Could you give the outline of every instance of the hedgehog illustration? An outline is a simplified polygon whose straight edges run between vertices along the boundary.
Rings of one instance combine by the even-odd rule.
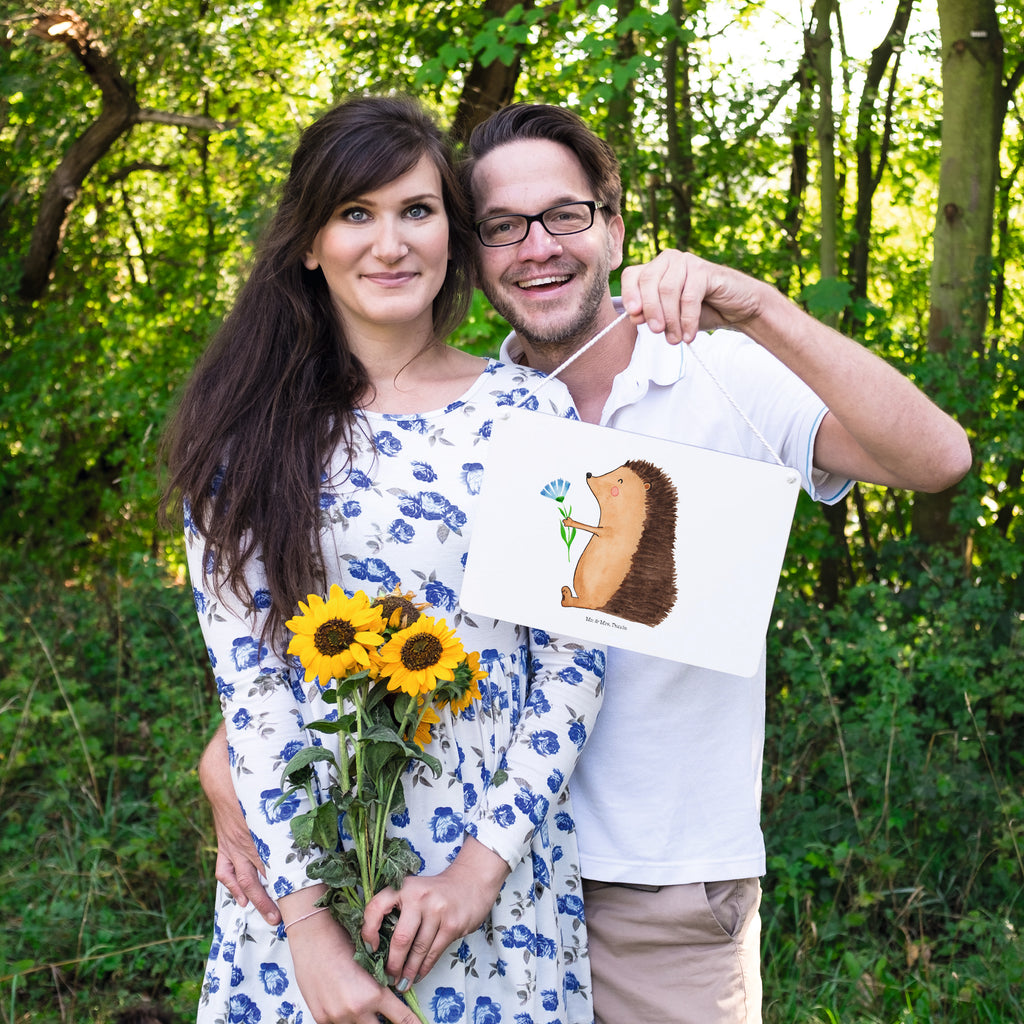
[[[645,460],[631,460],[598,478],[587,472],[587,482],[600,507],[599,524],[593,527],[566,517],[563,524],[592,534],[580,556],[573,578],[573,587],[562,587],[561,606],[587,608],[653,626],[667,618],[677,597],[674,555],[677,497],[676,487],[663,470]]]

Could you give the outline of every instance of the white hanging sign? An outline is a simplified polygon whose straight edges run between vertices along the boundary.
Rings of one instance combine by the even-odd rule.
[[[582,639],[742,676],[752,675],[758,668],[799,489],[799,475],[792,468],[517,409],[494,423],[460,603],[468,615],[507,620]]]

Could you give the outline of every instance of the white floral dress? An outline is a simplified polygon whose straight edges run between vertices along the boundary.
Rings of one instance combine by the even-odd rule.
[[[593,1018],[576,840],[566,784],[600,707],[604,668],[604,650],[501,621],[477,621],[458,606],[461,583],[493,419],[522,400],[543,412],[575,417],[568,394],[559,383],[546,385],[541,397],[529,395],[537,379],[530,371],[491,361],[466,395],[441,411],[407,416],[365,414],[351,471],[339,459],[320,490],[322,538],[330,583],[372,595],[399,585],[435,607],[428,613],[445,618],[490,674],[481,683],[482,701],[454,721],[446,708],[428,749],[444,766],[440,777],[418,764],[404,775],[406,811],[392,819],[392,833],[407,838],[429,875],[442,872],[470,833],[513,866],[490,916],[476,932],[453,944],[415,991],[424,1013],[437,1024],[589,1024]],[[254,607],[242,608],[214,592],[202,570],[202,539],[187,516],[186,533],[196,603],[215,673],[227,726],[234,785],[266,870],[267,890],[276,897],[310,884],[304,868],[314,857],[294,845],[288,820],[306,807],[297,795],[280,804],[282,766],[304,745],[334,741],[303,724],[331,715],[315,684],[305,684],[298,663],[282,660],[259,643],[267,591],[253,574]],[[297,986],[284,928],[268,926],[251,906],[241,909],[223,886],[218,886],[215,927],[198,1014],[200,1024],[314,1024]],[[499,767],[508,774],[502,785],[489,784]]]

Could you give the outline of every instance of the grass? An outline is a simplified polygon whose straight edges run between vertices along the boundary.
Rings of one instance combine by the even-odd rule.
[[[830,621],[797,599],[780,597],[779,617],[786,625],[772,640],[764,803],[770,865],[762,907],[766,1024],[981,1024],[1024,1021],[1024,957],[1019,936],[1024,898],[1022,757],[1016,740],[1024,715],[1017,633],[998,649],[960,621],[970,613],[967,598],[936,607],[904,607],[880,628],[878,594],[854,595]],[[194,769],[217,709],[188,589],[169,581],[164,568],[140,556],[101,583],[52,584],[40,572],[7,577],[0,595],[0,914],[7,940],[0,951],[0,1024],[116,1024],[131,1007],[163,1005],[171,1022],[193,1020],[211,927],[214,882],[212,832]]]

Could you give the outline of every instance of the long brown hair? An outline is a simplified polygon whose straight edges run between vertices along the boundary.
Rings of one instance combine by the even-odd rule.
[[[309,271],[302,262],[317,234],[340,204],[395,181],[427,156],[440,172],[451,250],[446,278],[433,306],[434,333],[438,344],[464,319],[472,294],[472,237],[467,204],[460,189],[449,144],[430,116],[413,100],[403,97],[364,97],[344,102],[319,118],[302,133],[276,213],[261,240],[251,272],[232,309],[196,367],[166,433],[163,452],[170,476],[161,508],[166,522],[184,499],[193,525],[205,539],[204,566],[218,566],[212,577],[246,603],[253,601],[244,573],[257,554],[263,562],[271,606],[263,639],[275,640],[300,599],[326,585],[318,522],[318,485],[335,449],[351,445],[356,403],[369,389],[368,375],[350,349],[321,270]]]

